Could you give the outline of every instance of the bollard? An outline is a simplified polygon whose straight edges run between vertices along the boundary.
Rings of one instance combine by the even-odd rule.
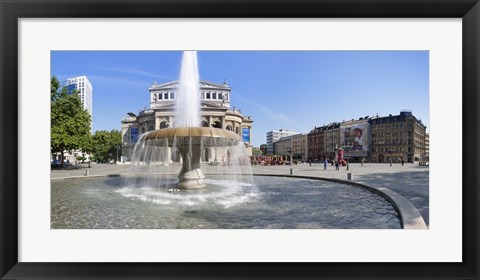
[[[352,173],[347,173],[347,178],[348,180],[352,180]]]
[[[85,176],[89,176],[90,174],[89,175],[90,172],[89,171],[91,170],[87,169],[86,168]]]
[[[290,175],[293,175],[294,173],[294,169],[292,167],[290,170]]]

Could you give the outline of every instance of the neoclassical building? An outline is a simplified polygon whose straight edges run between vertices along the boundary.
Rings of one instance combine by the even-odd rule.
[[[176,93],[178,86],[178,81],[174,81],[157,85],[156,81],[149,87],[150,99],[150,108],[146,108],[137,114],[132,113],[128,113],[128,116],[122,119],[122,137],[123,141],[122,156],[122,161],[129,161],[133,152],[133,148],[140,135],[146,132],[162,128],[173,127],[175,122],[175,103]],[[251,134],[252,130],[253,120],[251,116],[244,116],[241,111],[231,106],[231,87],[225,82],[221,84],[200,80],[201,118],[201,125],[205,127],[211,127],[220,128],[232,131],[238,134],[242,139],[247,149],[248,154],[252,156]]]
[[[391,115],[384,117],[371,118],[369,122],[371,126],[371,158],[373,162],[401,162],[402,158],[406,162],[426,162],[426,151],[425,147],[426,127],[422,122],[413,115],[411,111],[404,110],[398,115]]]

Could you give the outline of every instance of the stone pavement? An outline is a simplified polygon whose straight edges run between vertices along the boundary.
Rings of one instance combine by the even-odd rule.
[[[365,163],[363,166],[358,163],[349,164],[349,169],[347,172],[346,167],[342,167],[337,171],[334,166],[328,165],[325,171],[323,164],[301,164],[290,166],[252,166],[252,173],[259,175],[263,174],[282,175],[289,175],[292,167],[294,175],[301,176],[347,180],[347,174],[351,172],[353,181],[359,183],[371,186],[384,187],[398,193],[404,197],[417,208],[424,220],[426,225],[429,226],[429,167],[416,164],[407,163],[403,166],[400,164],[392,164],[394,165],[375,163]],[[129,165],[92,164],[90,169],[87,164],[69,167],[65,170],[51,170],[51,179],[57,178],[68,177],[85,176],[86,170],[89,169],[90,176],[100,176],[116,174],[122,175],[132,173],[132,167]],[[140,170],[141,173],[142,168],[136,167],[136,171]],[[178,165],[178,172],[181,167]],[[208,169],[204,172],[208,174]]]

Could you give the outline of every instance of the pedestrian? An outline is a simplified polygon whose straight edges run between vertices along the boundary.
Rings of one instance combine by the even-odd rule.
[[[336,170],[339,170],[339,162],[337,161],[335,161],[335,166]]]
[[[402,162],[401,163],[403,167],[405,162],[403,158],[402,157]]]
[[[312,164],[312,160],[310,156],[308,160],[309,166],[313,165]]]
[[[327,168],[328,161],[326,158],[324,161],[324,170],[328,169]]]

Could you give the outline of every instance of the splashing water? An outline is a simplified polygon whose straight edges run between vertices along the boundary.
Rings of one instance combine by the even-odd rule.
[[[218,176],[229,185],[233,185],[239,182],[245,183],[249,186],[254,186],[248,153],[238,133],[220,128],[206,127],[201,127],[200,88],[197,54],[195,51],[185,51],[182,58],[181,72],[176,94],[173,127],[148,132],[142,135],[135,146],[132,158],[133,165],[147,167],[137,173],[149,174],[153,175],[147,180],[151,186],[172,186],[172,180],[168,180],[168,175],[178,174],[178,181],[173,181],[172,189],[193,190],[205,189],[209,184],[204,172]],[[162,174],[160,180],[153,179],[154,175]]]
[[[181,70],[176,99],[175,120],[174,127],[196,127],[200,126],[200,99],[199,76],[197,56],[197,51],[185,51],[183,54]]]

